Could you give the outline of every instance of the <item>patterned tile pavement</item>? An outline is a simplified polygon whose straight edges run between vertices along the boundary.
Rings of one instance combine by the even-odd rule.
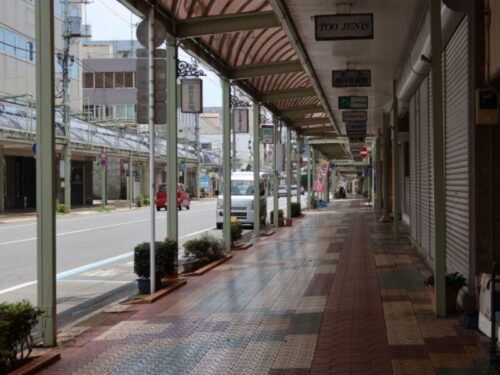
[[[429,273],[408,240],[404,238],[398,243],[393,242],[389,224],[377,224],[374,213],[359,200],[347,200],[314,212],[294,222],[293,227],[282,228],[274,236],[262,239],[247,251],[236,254],[232,260],[201,277],[189,279],[188,285],[151,305],[137,305],[100,314],[71,328],[82,335],[60,346],[62,360],[45,370],[45,374],[275,374],[460,374],[486,374],[492,372],[477,348],[477,335],[458,326],[456,318],[438,320],[432,315],[430,301],[424,289],[423,279]]]

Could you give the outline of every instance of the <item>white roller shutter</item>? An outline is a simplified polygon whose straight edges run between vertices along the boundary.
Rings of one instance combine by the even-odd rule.
[[[468,25],[467,18],[465,18],[452,37],[446,48],[445,55],[445,92],[444,96],[445,108],[445,175],[446,233],[447,272],[457,271],[467,276],[469,268],[469,179],[468,114],[469,96],[468,83]]]
[[[420,114],[419,118],[420,134],[420,158],[421,164],[420,169],[421,173],[420,178],[421,191],[420,206],[421,240],[421,246],[426,255],[430,256],[430,232],[429,207],[431,188],[429,178],[430,159],[429,150],[429,81],[427,77],[422,83],[419,88],[420,102]]]
[[[416,139],[415,98],[413,97],[410,102],[409,111],[409,119],[410,141],[410,229],[411,237],[416,241],[417,225],[417,211],[416,207],[417,203],[416,184],[416,150],[417,144]]]
[[[430,188],[429,201],[429,237],[430,247],[429,251],[431,260],[435,258],[434,229],[434,190],[433,192],[434,184],[434,177],[433,154],[433,133],[432,110],[432,74],[430,71],[429,76],[429,117],[428,115],[429,123],[429,184]]]

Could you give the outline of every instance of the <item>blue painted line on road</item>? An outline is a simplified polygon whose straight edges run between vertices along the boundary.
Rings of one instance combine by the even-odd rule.
[[[125,259],[132,256],[134,252],[129,252],[113,257],[109,258],[83,266],[73,269],[57,274],[56,278],[59,280],[84,272],[106,265],[117,261]]]

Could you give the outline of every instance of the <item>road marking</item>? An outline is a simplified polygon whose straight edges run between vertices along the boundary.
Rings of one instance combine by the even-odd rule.
[[[56,279],[59,280],[81,273],[121,260],[125,259],[132,256],[134,252],[128,252],[126,253],[112,257],[79,267],[66,271],[60,273],[56,275]],[[37,284],[36,280],[17,285],[6,289],[0,290],[0,295],[4,294]],[[215,227],[210,227],[179,237],[179,240],[183,239],[215,229]]]
[[[150,221],[149,217],[144,219],[136,220],[125,222],[90,228],[83,229],[66,232],[56,234],[56,237],[59,237],[94,231],[118,227],[124,225],[129,225],[144,222],[148,222]],[[0,242],[0,246],[4,245],[8,245],[27,242],[34,241],[38,238],[36,237],[31,237],[29,238],[24,238],[24,239],[8,241],[4,242]],[[207,210],[199,210],[195,211],[187,211],[183,216],[190,213],[197,214],[202,211],[209,211]],[[162,216],[158,215],[156,217],[157,220],[163,220],[167,218],[166,214]]]

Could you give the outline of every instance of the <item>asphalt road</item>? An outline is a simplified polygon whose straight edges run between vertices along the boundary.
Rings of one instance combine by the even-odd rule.
[[[134,293],[136,289],[134,279],[132,253],[133,247],[138,243],[149,240],[149,208],[142,208],[130,210],[120,210],[104,213],[89,211],[57,217],[57,278],[58,312],[65,324],[95,309]],[[0,224],[0,302],[27,299],[36,304],[36,219],[17,223]],[[182,259],[182,243],[191,238],[207,232],[221,237],[221,231],[215,230],[216,199],[206,199],[198,202],[192,202],[190,210],[179,211],[179,255]],[[166,235],[166,211],[156,212],[156,238],[161,241]],[[286,198],[279,198],[279,208],[285,208]],[[268,211],[272,211],[272,198],[268,198]]]

